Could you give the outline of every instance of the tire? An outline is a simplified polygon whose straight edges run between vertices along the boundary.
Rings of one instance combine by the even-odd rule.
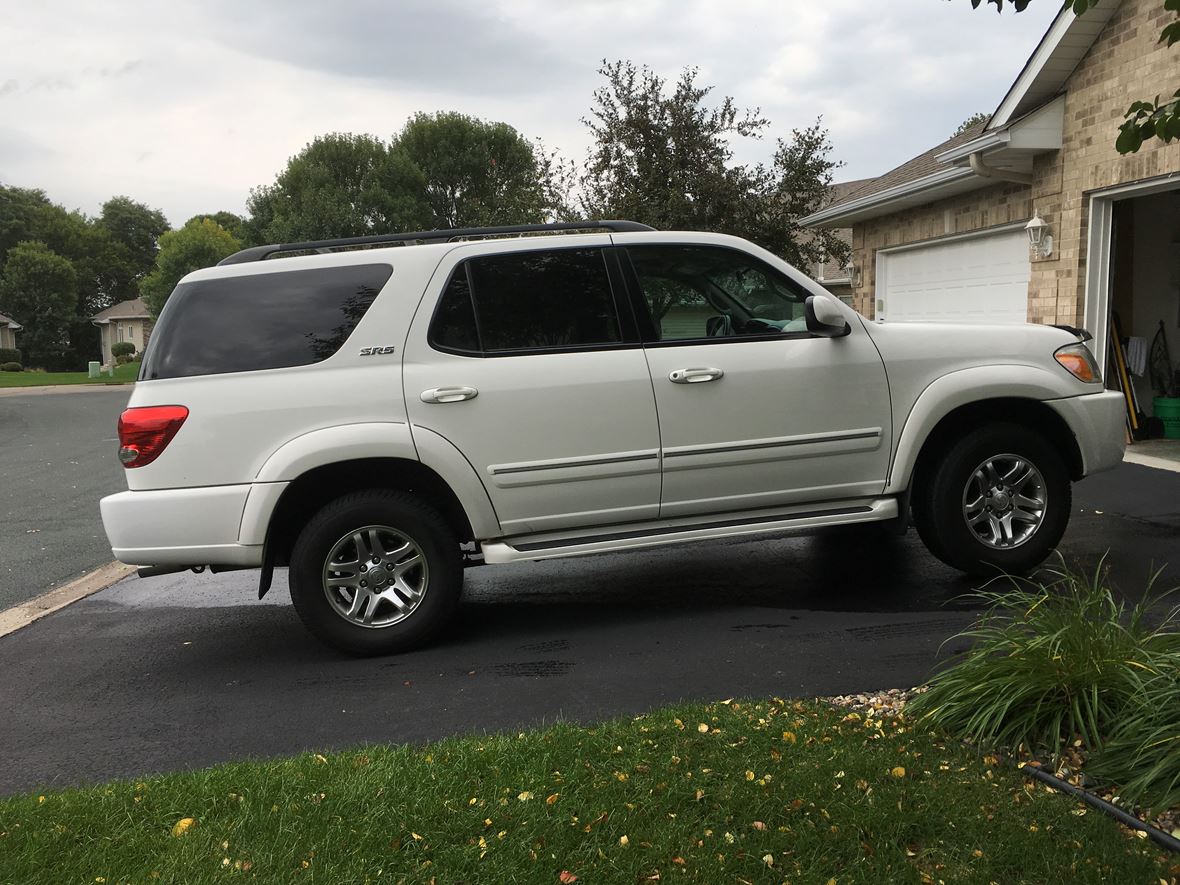
[[[292,602],[303,624],[322,642],[352,655],[365,656],[398,653],[417,647],[431,640],[449,620],[457,604],[462,586],[462,567],[458,540],[449,525],[435,509],[405,492],[380,490],[347,494],[319,510],[299,534],[290,559],[289,582]]]
[[[914,496],[915,517],[920,536],[932,554],[950,566],[973,575],[1025,575],[1046,559],[1063,536],[1071,509],[1071,485],[1062,458],[1043,436],[1019,424],[992,424],[966,435],[953,445],[927,475]]]

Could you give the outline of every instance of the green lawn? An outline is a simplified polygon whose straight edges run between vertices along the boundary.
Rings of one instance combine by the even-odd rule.
[[[56,373],[27,371],[21,372],[0,372],[0,388],[60,385],[93,384],[120,384],[133,383],[138,375],[140,362],[132,362],[115,368],[113,376],[101,375],[96,379],[89,378],[87,372],[60,372]]]
[[[145,780],[0,800],[0,882],[286,882],[529,883],[747,882],[866,883],[1167,882],[1180,873],[1176,860],[1095,813],[952,741],[914,732],[904,719],[866,719],[821,705],[776,700],[683,706],[588,729],[564,724],[514,735],[465,737],[422,747],[376,747],[275,761],[241,763]]]

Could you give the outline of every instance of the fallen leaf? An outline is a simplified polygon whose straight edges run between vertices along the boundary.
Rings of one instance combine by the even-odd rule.
[[[756,820],[752,824],[753,828],[759,831],[763,831],[767,829],[766,825],[764,822]]]
[[[562,870],[559,874],[559,882],[565,885],[578,881],[578,876],[567,870]]]
[[[906,775],[906,770],[903,766],[898,766],[891,769],[890,774],[897,778],[904,778]]]
[[[530,791],[523,791],[518,794],[518,800],[523,802],[524,801],[528,801],[532,799],[535,795]]]
[[[629,839],[627,835],[622,835],[619,839],[619,844],[624,847],[629,846]]]
[[[796,736],[793,732],[789,731],[784,731],[782,735],[784,741],[786,741],[792,744],[796,744],[797,740]]]
[[[773,867],[774,863],[773,855],[768,853],[762,857],[762,861],[769,867]]]
[[[700,723],[697,727],[698,732],[703,734],[709,732],[709,726],[705,723]]]
[[[545,801],[547,805],[553,805],[558,799],[561,793],[553,793],[547,797]]]
[[[173,837],[179,837],[183,835],[196,824],[196,819],[189,817],[180,819],[176,822],[171,831]]]

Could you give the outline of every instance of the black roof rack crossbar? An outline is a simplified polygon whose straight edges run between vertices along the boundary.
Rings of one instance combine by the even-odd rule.
[[[615,232],[653,231],[652,227],[633,221],[617,220],[516,225],[423,231],[260,246],[243,249],[221,260],[218,266],[262,261],[273,255],[292,252],[308,252],[325,253],[352,247],[384,245],[436,243],[502,235],[581,230],[605,230]]]

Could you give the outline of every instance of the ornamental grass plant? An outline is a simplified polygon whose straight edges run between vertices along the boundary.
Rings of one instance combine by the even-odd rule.
[[[1055,760],[1066,746],[1079,739],[1088,750],[1099,752],[1117,734],[1120,746],[1141,749],[1133,769],[1116,769],[1128,784],[1162,766],[1171,769],[1149,777],[1150,785],[1167,784],[1175,792],[1180,760],[1172,759],[1164,766],[1156,752],[1169,747],[1173,756],[1180,755],[1180,741],[1158,744],[1168,732],[1177,735],[1177,697],[1180,692],[1180,625],[1175,608],[1153,619],[1166,595],[1152,593],[1156,572],[1142,601],[1130,606],[1116,599],[1110,587],[1104,558],[1090,575],[1074,572],[1063,561],[1042,573],[1043,581],[1009,578],[1011,589],[978,591],[987,608],[976,623],[958,636],[973,641],[970,650],[934,675],[928,691],[912,700],[907,711],[925,724],[984,745],[1050,753]],[[1172,708],[1157,716],[1152,709]]]

